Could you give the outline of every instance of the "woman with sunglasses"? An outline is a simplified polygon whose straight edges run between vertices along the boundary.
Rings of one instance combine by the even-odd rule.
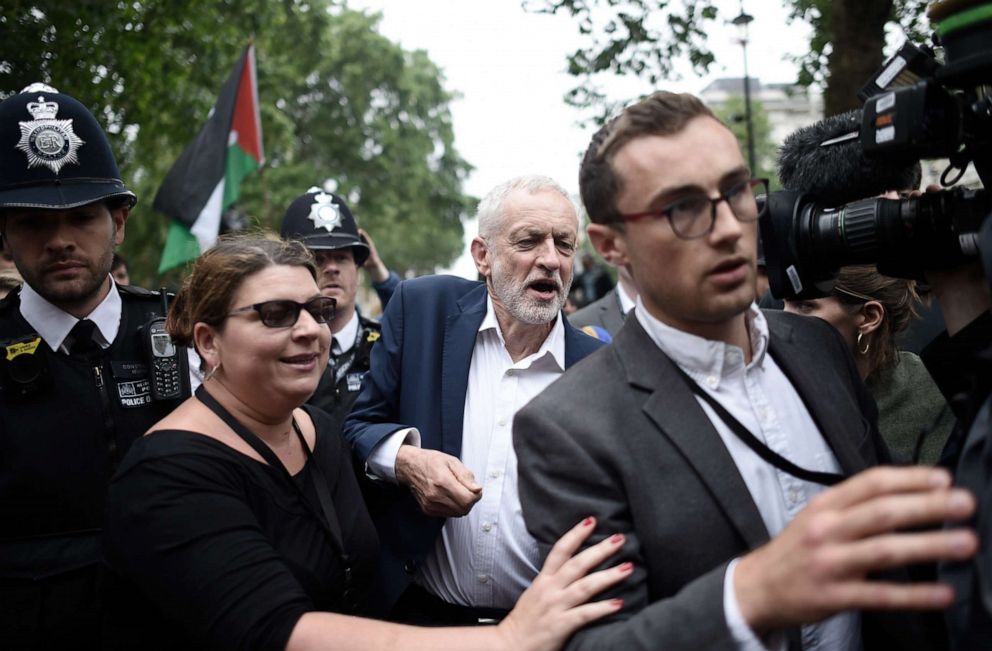
[[[584,603],[595,594],[630,574],[629,566],[586,574],[620,547],[621,535],[571,557],[595,526],[590,517],[560,539],[537,579],[505,621],[497,626],[461,629],[422,629],[356,618],[376,566],[377,538],[360,493],[347,448],[329,415],[303,404],[316,386],[327,361],[334,299],[319,295],[312,257],[301,243],[245,236],[223,239],[196,262],[169,314],[167,328],[177,343],[195,346],[208,371],[202,388],[133,445],[111,484],[105,542],[115,620],[107,625],[108,648],[231,649],[556,649],[577,627],[618,610],[616,602]]]
[[[915,281],[882,276],[870,264],[842,267],[830,296],[814,299],[785,301],[785,311],[823,318],[837,329],[853,353],[859,373],[879,407],[879,428],[896,462],[936,464],[954,423],[953,415],[918,355],[897,349],[897,338],[916,317],[915,306],[919,299]]]

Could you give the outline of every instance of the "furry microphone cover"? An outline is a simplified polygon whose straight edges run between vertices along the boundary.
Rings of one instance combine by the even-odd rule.
[[[918,189],[922,172],[918,160],[907,161],[886,157],[866,157],[858,136],[833,144],[824,143],[860,130],[862,119],[862,110],[854,110],[827,118],[798,130],[786,138],[779,150],[779,177],[784,189],[803,192],[816,202],[832,208],[853,201],[873,197],[891,190],[902,191]]]

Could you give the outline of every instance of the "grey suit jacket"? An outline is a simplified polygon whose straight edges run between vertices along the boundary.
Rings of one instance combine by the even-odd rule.
[[[769,535],[734,462],[717,433],[669,358],[660,351],[635,318],[630,318],[610,345],[583,360],[518,413],[514,425],[521,501],[526,522],[545,554],[562,533],[588,515],[596,515],[599,526],[589,545],[618,531],[628,536],[622,552],[607,564],[632,561],[635,569],[631,578],[603,596],[625,599],[621,613],[573,636],[568,649],[629,650],[735,649],[723,612],[723,582],[727,562],[768,541]],[[853,474],[888,457],[877,430],[875,405],[859,379],[851,355],[837,333],[823,321],[777,312],[766,314],[771,332],[769,351],[796,388],[847,475]],[[915,621],[895,624],[910,632],[906,647],[887,633],[877,633],[891,616],[862,618],[864,649],[928,648]],[[790,648],[798,648],[798,631],[789,631]]]
[[[569,317],[569,321],[574,327],[581,328],[588,325],[601,327],[614,337],[623,325],[624,319],[616,287],[598,300],[578,310]]]

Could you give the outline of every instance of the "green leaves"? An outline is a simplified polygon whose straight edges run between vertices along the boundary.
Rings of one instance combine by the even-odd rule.
[[[779,190],[779,184],[776,163],[777,148],[771,137],[771,126],[768,115],[762,103],[755,98],[752,85],[751,113],[752,127],[755,144],[755,159],[756,169],[752,170],[752,178],[769,178],[772,190]],[[714,112],[736,136],[746,161],[748,151],[745,101],[743,95],[731,95],[720,107],[714,108]]]
[[[576,87],[566,95],[565,101],[575,107],[595,110],[595,122],[602,122],[615,112],[611,109],[626,104],[625,98],[609,98],[596,88],[596,80],[605,74],[637,76],[653,86],[678,77],[674,64],[678,61],[689,62],[692,72],[701,76],[707,72],[715,59],[707,44],[707,31],[721,16],[715,0],[684,0],[676,4],[665,0],[524,0],[523,9],[539,13],[566,13],[576,20],[578,32],[587,37],[587,44],[567,57],[568,72],[577,78]],[[897,22],[908,39],[921,43],[926,37],[926,22],[923,16],[927,0],[784,0],[791,19],[809,23],[813,29],[809,51],[792,58],[799,67],[798,82],[804,85],[818,84],[824,88],[826,113],[831,114],[857,106],[856,92],[881,62],[886,22]]]
[[[567,57],[568,73],[580,78],[576,88],[564,97],[567,103],[577,107],[606,109],[605,97],[594,88],[598,74],[633,75],[654,84],[677,77],[672,63],[683,56],[691,65],[693,71],[702,74],[714,60],[713,55],[706,45],[706,25],[717,18],[719,11],[712,0],[687,0],[679,5],[681,9],[671,9],[667,0],[528,0],[522,4],[526,10],[542,13],[566,12],[576,19],[579,32],[590,37],[590,44]]]
[[[81,0],[75,2],[7,0],[0,24],[5,37],[0,47],[0,94],[6,96],[35,81],[45,81],[81,100],[107,128],[123,176],[141,200],[129,220],[123,252],[131,264],[133,277],[141,284],[159,284],[154,273],[167,228],[167,220],[151,210],[151,200],[166,171],[203,124],[224,81],[251,35],[255,37],[266,165],[243,185],[238,208],[254,226],[277,229],[286,206],[311,186],[330,180],[374,239],[386,263],[400,272],[427,272],[451,262],[462,249],[462,217],[475,203],[461,191],[470,167],[455,148],[449,105],[454,96],[443,85],[443,75],[424,52],[408,52],[378,33],[379,16],[349,10],[327,0],[222,0],[206,3],[184,0],[144,0],[140,2]]]

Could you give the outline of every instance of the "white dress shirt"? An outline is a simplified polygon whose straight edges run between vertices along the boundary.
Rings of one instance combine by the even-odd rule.
[[[75,342],[67,341],[69,333],[76,323],[81,320],[65,312],[42,297],[25,282],[20,289],[20,311],[22,316],[54,352],[60,352],[68,354],[70,345]],[[111,288],[107,295],[95,309],[84,318],[90,320],[95,324],[94,339],[102,349],[108,349],[116,338],[119,331],[122,311],[122,299],[112,276],[108,276],[111,282]],[[199,370],[200,359],[191,345],[187,350],[191,391],[195,390],[202,382],[202,374]]]
[[[29,324],[54,352],[68,353],[68,345],[72,343],[66,341],[71,330],[81,319],[67,313],[41,296],[25,283],[20,289],[20,313]],[[117,336],[121,318],[122,302],[112,277],[107,276],[111,279],[110,291],[97,307],[85,318],[91,320],[95,325],[94,340],[104,349],[108,348]]]
[[[795,389],[767,351],[769,337],[767,320],[754,304],[745,313],[753,358],[746,365],[743,349],[722,342],[704,339],[666,325],[649,314],[638,297],[634,314],[647,333],[663,352],[756,437],[777,453],[799,466],[812,470],[840,473],[839,464]],[[703,399],[697,396],[698,401],[726,446],[742,477],[770,535],[774,538],[825,486],[795,478],[766,462],[741,441]],[[820,651],[860,649],[860,621],[856,612],[838,614],[822,623],[802,627],[803,649]],[[734,561],[728,569],[724,586],[724,607],[728,625],[740,649],[765,649],[741,616],[733,587]],[[785,649],[784,635],[773,635],[769,641],[773,647]]]
[[[559,313],[549,334],[537,352],[514,363],[507,350],[491,301],[487,297],[487,312],[479,329],[470,365],[464,411],[461,460],[483,488],[482,496],[465,517],[447,519],[433,551],[429,553],[415,579],[418,584],[447,602],[466,606],[510,609],[540,570],[540,555],[536,542],[526,530],[517,489],[517,461],[512,442],[512,425],[514,414],[564,372],[564,324]],[[405,428],[387,437],[370,453],[367,470],[375,477],[395,481],[395,457],[401,443],[420,445],[420,435],[416,428]]]
[[[470,367],[463,419],[462,461],[483,487],[482,497],[465,517],[447,519],[433,551],[427,557],[416,580],[428,590],[448,602],[469,606],[510,609],[534,579],[540,569],[540,555],[536,542],[526,530],[517,489],[517,461],[512,442],[512,424],[515,413],[562,374],[564,367],[564,326],[559,313],[549,334],[537,352],[514,363],[507,350],[491,301],[487,298],[487,314],[479,329]]]
[[[344,353],[350,350],[355,344],[359,326],[359,320],[358,311],[354,309],[352,317],[339,332],[332,334],[332,341],[331,354],[338,355]]]
[[[624,316],[628,315],[631,309],[635,307],[636,294],[634,297],[629,296],[620,282],[617,282],[615,290],[618,295],[621,311]]]

